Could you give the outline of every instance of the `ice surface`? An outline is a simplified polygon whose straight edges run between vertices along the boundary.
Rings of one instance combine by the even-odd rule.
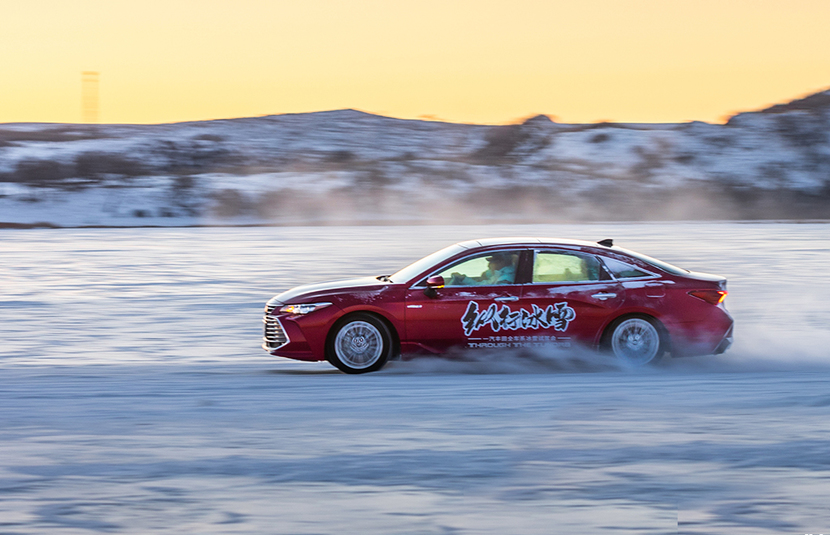
[[[828,224],[677,223],[510,226],[347,227],[34,230],[0,231],[0,341],[0,532],[9,533],[472,533],[689,533],[734,534],[827,533],[830,521],[826,505],[830,496],[830,379],[830,284],[825,273],[830,257]],[[727,306],[736,320],[736,345],[723,356],[670,360],[651,370],[628,370],[587,354],[543,354],[530,358],[508,353],[481,354],[469,361],[425,360],[392,363],[379,374],[344,376],[326,364],[305,364],[268,357],[260,348],[262,306],[269,297],[291,286],[328,279],[393,272],[410,261],[458,240],[501,235],[540,235],[594,240],[612,237],[616,243],[690,269],[728,276]]]

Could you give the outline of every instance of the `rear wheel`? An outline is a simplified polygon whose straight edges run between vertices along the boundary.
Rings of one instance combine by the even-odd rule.
[[[645,317],[629,317],[618,321],[610,329],[610,334],[607,345],[615,357],[628,364],[639,366],[645,365],[659,360],[664,351],[664,346],[660,332],[660,327],[656,320]]]
[[[390,356],[393,346],[391,333],[385,323],[373,315],[361,313],[349,316],[335,327],[328,340],[326,351],[326,358],[333,365],[345,373],[356,374],[376,371],[382,368]]]

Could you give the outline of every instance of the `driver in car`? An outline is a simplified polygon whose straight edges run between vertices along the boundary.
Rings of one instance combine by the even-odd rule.
[[[449,284],[452,285],[490,285],[513,284],[515,280],[516,271],[512,254],[496,254],[487,258],[488,265],[488,269],[482,273],[480,277],[470,277],[457,272],[452,273]]]

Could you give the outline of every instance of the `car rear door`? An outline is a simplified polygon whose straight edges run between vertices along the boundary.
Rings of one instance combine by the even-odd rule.
[[[548,343],[566,347],[576,343],[594,347],[600,340],[601,330],[615,314],[625,299],[623,287],[611,277],[594,255],[574,250],[550,248],[540,248],[532,252],[532,270],[530,278],[523,291],[522,299],[523,305],[531,307],[534,316],[539,317],[538,328],[534,330]]]

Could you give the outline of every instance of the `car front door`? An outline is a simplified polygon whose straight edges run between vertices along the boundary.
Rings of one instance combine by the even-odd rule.
[[[599,343],[602,328],[624,301],[624,289],[619,283],[613,280],[595,256],[574,250],[556,249],[538,249],[533,252],[533,264],[531,276],[523,291],[522,302],[531,308],[533,317],[537,318],[534,324],[534,331],[548,344],[569,347],[575,343],[592,347]]]
[[[446,284],[441,288],[426,289],[425,278],[406,292],[406,336],[407,342],[432,352],[441,352],[451,347],[505,347],[493,342],[497,333],[504,330],[505,322],[510,320],[499,315],[504,309],[521,302],[523,286],[520,282],[520,269],[529,258],[529,251],[520,249],[508,249],[473,254],[436,271],[429,276],[442,276]]]

